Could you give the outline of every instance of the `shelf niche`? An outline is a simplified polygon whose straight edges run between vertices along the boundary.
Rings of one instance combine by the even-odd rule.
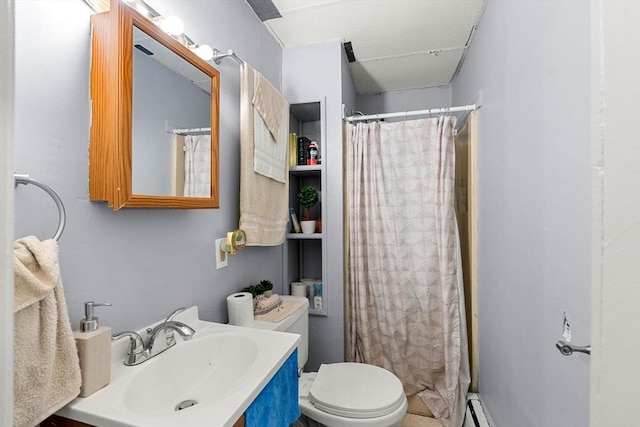
[[[296,194],[304,185],[313,185],[319,192],[319,203],[311,209],[311,218],[316,219],[322,219],[326,217],[326,208],[323,195],[326,177],[324,172],[325,126],[325,99],[318,101],[295,103],[290,104],[290,133],[296,133],[296,138],[304,136],[318,144],[319,165],[292,165],[289,170],[290,187],[289,200],[289,206],[294,209],[299,221],[302,217],[303,211],[297,200]],[[321,309],[313,309],[318,306],[314,298],[312,288],[309,300],[309,313],[313,315],[328,316],[327,295],[330,284],[326,283],[326,251],[325,234],[318,232],[310,234],[295,233],[290,222],[284,248],[284,259],[285,285],[290,293],[290,284],[305,279],[314,279],[322,282]],[[296,145],[296,161],[297,159],[297,143]]]

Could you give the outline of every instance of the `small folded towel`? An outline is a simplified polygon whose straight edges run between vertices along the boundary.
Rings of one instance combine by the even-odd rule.
[[[285,183],[279,182],[255,172],[254,167],[254,130],[255,124],[254,109],[251,101],[254,91],[254,70],[244,63],[241,74],[241,124],[240,147],[241,156],[240,169],[240,222],[239,227],[246,232],[247,239],[246,246],[273,246],[282,244],[285,237],[288,220],[288,205],[289,201],[288,188],[288,174],[285,174]],[[287,125],[279,131],[288,131]]]
[[[281,304],[281,299],[279,295],[273,294],[272,296],[260,298],[258,295],[257,301],[255,307],[255,314],[260,314],[265,313],[271,310]]]
[[[53,240],[39,241],[34,235],[15,241],[14,248],[14,426],[33,426],[42,421],[79,395],[81,383],[81,375],[76,347],[70,323],[59,271],[57,242]]]
[[[252,101],[254,120],[254,171],[279,182],[286,183],[288,163],[288,143],[289,105],[279,92],[273,87],[269,81],[256,70],[253,70],[254,95]]]
[[[304,304],[304,301],[283,300],[281,305],[277,307],[277,308],[266,313],[254,316],[254,321],[260,321],[278,323],[288,317],[293,313],[298,310],[299,307]]]

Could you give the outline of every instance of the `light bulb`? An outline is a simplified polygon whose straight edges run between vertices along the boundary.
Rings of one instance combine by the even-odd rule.
[[[206,61],[208,61],[212,59],[214,54],[213,50],[210,46],[205,44],[206,45],[199,45],[194,48],[193,47],[193,52],[202,59]]]
[[[184,30],[184,25],[181,19],[175,15],[171,15],[161,20],[160,25],[161,29],[170,35],[175,36],[181,35]]]

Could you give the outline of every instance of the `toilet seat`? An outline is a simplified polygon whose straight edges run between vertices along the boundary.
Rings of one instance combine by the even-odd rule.
[[[406,400],[402,384],[398,378],[390,372],[382,368],[372,365],[357,363],[336,363],[321,366],[309,390],[309,402],[317,409],[326,413],[341,417],[356,419],[367,419],[384,417],[395,412],[406,404]]]

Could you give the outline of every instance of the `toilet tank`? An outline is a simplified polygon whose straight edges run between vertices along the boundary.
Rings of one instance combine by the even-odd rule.
[[[303,304],[297,310],[280,322],[274,322],[254,321],[253,328],[300,334],[301,340],[298,346],[298,364],[299,368],[303,368],[308,359],[308,313],[309,303],[307,298],[302,297],[282,295],[283,305],[285,301],[300,302]]]

